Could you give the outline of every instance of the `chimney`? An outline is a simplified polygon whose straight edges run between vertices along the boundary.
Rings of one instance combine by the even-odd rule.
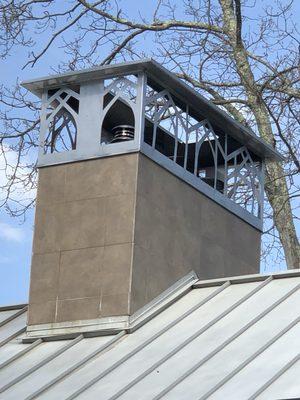
[[[279,157],[271,148],[151,59],[70,73],[24,82],[23,86],[42,98],[39,158],[39,176],[31,272],[28,329],[28,334],[33,336],[51,334],[56,332],[101,331],[114,327],[125,326],[129,318],[154,300],[181,278],[193,271],[202,279],[258,273],[259,267],[263,198],[263,160]]]

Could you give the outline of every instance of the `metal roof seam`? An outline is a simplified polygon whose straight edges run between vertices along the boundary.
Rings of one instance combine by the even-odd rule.
[[[124,362],[126,361],[141,350],[146,346],[151,343],[160,336],[162,335],[193,312],[200,307],[205,304],[214,297],[216,296],[224,290],[230,285],[230,282],[226,282],[212,293],[204,299],[202,300],[193,307],[179,317],[175,320],[170,323],[169,324],[136,348],[116,362],[111,366],[100,374],[84,385],[65,400],[73,400],[86,390],[96,383],[105,376],[111,372]]]
[[[53,386],[81,367],[85,364],[90,361],[95,357],[102,353],[103,351],[108,350],[113,345],[126,335],[126,331],[124,330],[117,334],[110,340],[99,348],[94,351],[89,355],[88,355],[68,369],[52,380],[43,386],[25,399],[26,400],[33,400],[46,391],[52,386]]]
[[[189,344],[207,330],[244,302],[256,293],[273,279],[270,277],[264,281],[253,290],[243,297],[238,301],[228,308],[222,313],[190,336],[183,342],[179,345],[174,348],[174,349],[161,359],[148,368],[148,369],[139,375],[123,388],[116,393],[116,394],[109,398],[109,400],[115,400],[137,383],[173,356],[179,351]]]
[[[261,313],[244,326],[220,345],[214,350],[188,370],[182,376],[177,379],[160,393],[160,394],[156,396],[153,400],[161,399],[163,395],[164,395],[170,391],[190,375],[196,371],[199,367],[205,363],[225,347],[251,327],[265,316],[294,293],[300,288],[300,283],[296,286]]]
[[[207,399],[214,393],[219,389],[234,376],[238,373],[246,366],[250,363],[258,356],[267,349],[297,324],[300,322],[300,317],[298,317],[295,319],[277,334],[261,347],[253,354],[226,376],[219,382],[210,390],[198,399],[199,400],[205,400]]]
[[[136,320],[135,322],[134,320],[133,325],[130,325],[128,329],[127,328],[128,333],[132,333],[153,318],[165,310],[185,295],[190,291],[193,290],[193,285],[192,285],[187,288],[186,288],[175,297],[172,299],[167,303],[162,305],[162,307],[158,309],[152,314],[151,314],[139,323],[135,325]],[[199,304],[195,305],[192,309],[188,310],[187,314],[191,313],[204,304],[204,303],[199,305]],[[228,282],[226,282],[219,288],[221,292],[223,290],[231,284]],[[220,292],[216,291],[211,294],[213,298],[214,297]],[[209,296],[203,300],[206,301],[204,302],[208,302],[210,300]],[[179,318],[186,318],[183,315]]]
[[[8,383],[0,388],[0,393],[2,393],[14,385],[22,380],[26,377],[40,368],[61,354],[68,349],[76,344],[81,340],[83,339],[83,335],[79,335],[69,343],[68,343],[64,346],[37,364],[22,374],[18,376]]]
[[[13,362],[19,358],[26,354],[30,351],[37,346],[42,343],[42,339],[38,339],[24,349],[13,356],[1,364],[0,365],[0,370]]]
[[[16,304],[12,305],[0,306],[0,312],[4,311],[17,310],[23,309],[23,308],[28,306],[28,304]]]
[[[297,362],[300,360],[300,353],[294,357],[294,358],[284,365],[284,367],[279,370],[275,375],[273,375],[271,379],[270,379],[255,392],[248,400],[253,400],[255,399],[262,393],[274,382],[289,369]]]
[[[0,327],[1,327],[8,323],[14,319],[21,315],[25,312],[27,311],[28,307],[29,306],[26,306],[20,310],[7,318],[0,322]]]
[[[20,335],[26,331],[26,327],[24,327],[22,328],[6,338],[2,341],[0,343],[0,348],[9,342],[13,339]]]

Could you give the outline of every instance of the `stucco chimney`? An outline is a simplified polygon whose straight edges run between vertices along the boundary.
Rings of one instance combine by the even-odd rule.
[[[27,82],[22,84],[42,98],[40,150],[39,155],[39,177],[31,273],[28,333],[61,329],[102,329],[112,323],[120,323],[146,305],[190,271],[195,271],[200,279],[255,273],[259,271],[260,240],[262,223],[263,187],[263,159],[277,157],[273,150],[236,123],[153,61],[136,62],[71,73]]]

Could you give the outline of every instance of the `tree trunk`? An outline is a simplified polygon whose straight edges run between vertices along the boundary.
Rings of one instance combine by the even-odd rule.
[[[232,56],[236,66],[239,75],[244,85],[246,91],[248,104],[254,115],[260,135],[267,143],[273,145],[274,141],[274,137],[268,111],[265,105],[258,87],[255,82],[254,76],[249,63],[247,53],[244,47],[241,35],[241,25],[242,25],[239,0],[235,0],[236,6],[234,9],[233,0],[219,0],[223,13],[223,18],[224,30],[228,37],[232,51]],[[268,200],[273,210],[274,220],[284,251],[288,269],[300,268],[300,247],[294,224],[286,180],[285,180],[283,167],[278,163],[267,163],[265,188]]]

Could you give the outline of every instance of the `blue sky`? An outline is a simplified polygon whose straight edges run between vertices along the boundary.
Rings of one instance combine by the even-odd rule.
[[[29,211],[26,215],[26,221],[22,222],[16,218],[9,217],[5,210],[0,209],[0,305],[13,304],[27,302],[28,298],[29,279],[33,230],[34,210]],[[29,49],[19,48],[15,49],[12,55],[5,60],[0,60],[0,78],[6,86],[13,86],[17,77],[23,80],[30,78],[47,75],[51,72],[51,66],[55,66],[59,64],[64,57],[63,50],[59,48],[58,43],[55,43],[49,50],[44,58],[41,59],[33,69],[28,68],[22,71]],[[122,9],[126,8],[128,15],[138,15],[138,9],[134,0],[121,0]],[[156,1],[150,1],[142,0],[139,4],[144,13],[149,12],[154,8]],[[300,15],[300,2],[297,1],[295,7],[295,15]],[[40,35],[39,43],[44,41],[44,35]],[[1,178],[1,159],[0,162],[0,183],[3,176]],[[142,40],[142,46],[146,46],[143,38]],[[151,46],[151,42],[148,43],[148,50]],[[251,12],[258,12],[254,8]],[[105,49],[103,49],[103,58],[105,54]]]
[[[33,232],[34,210],[27,211],[25,222],[17,218],[13,218],[8,215],[5,210],[0,208],[0,305],[23,303],[28,301],[28,297],[29,279]],[[12,56],[4,61],[0,62],[0,68],[1,76],[5,78],[5,85],[9,87],[14,85],[17,76],[23,79],[30,77],[44,75],[49,73],[49,60],[58,63],[60,57],[54,47],[48,56],[49,58],[40,64],[34,71],[30,70],[23,71],[21,70],[25,57],[24,50],[20,49]],[[0,172],[0,182],[1,180],[1,170]]]
[[[28,301],[28,295],[30,275],[30,267],[32,248],[34,217],[34,210],[27,211],[25,221],[15,218],[10,217],[5,210],[0,208],[0,305],[23,303]],[[53,72],[51,68],[58,65],[64,58],[64,53],[58,41],[49,49],[45,57],[41,59],[35,67],[21,70],[27,58],[28,53],[31,49],[19,47],[14,49],[10,57],[5,60],[0,60],[0,84],[4,84],[8,87],[14,87],[17,78],[24,80],[47,75]],[[132,15],[136,15],[137,10],[135,1],[129,0],[126,4],[128,12]],[[46,36],[42,34],[39,35],[38,45],[46,41]],[[1,163],[4,160],[0,160],[0,181],[5,178],[1,172]],[[150,13],[152,7],[148,5],[147,7]],[[123,4],[124,0],[120,2]]]

